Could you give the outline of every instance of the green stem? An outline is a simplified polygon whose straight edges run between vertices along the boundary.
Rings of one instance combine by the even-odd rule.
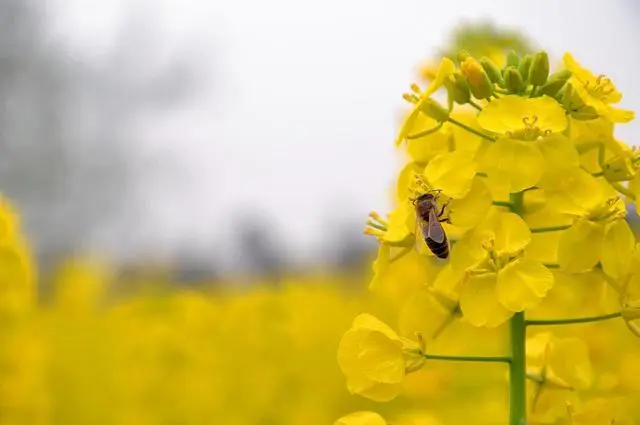
[[[472,100],[469,100],[468,103],[477,110],[480,111],[482,111],[483,108]]]
[[[444,355],[426,354],[423,355],[425,359],[434,360],[452,361],[469,362],[476,362],[499,363],[511,363],[511,358],[507,356],[462,356]]]
[[[526,320],[526,326],[540,326],[561,325],[565,325],[574,324],[595,322],[613,319],[616,318],[621,317],[621,312],[610,313],[610,314],[595,316],[577,318],[565,319],[534,320]]]
[[[510,393],[509,401],[510,405],[510,425],[526,425],[526,350],[525,346],[526,340],[526,326],[524,312],[514,313],[513,317],[510,321],[510,338],[511,350],[510,377],[509,381]]]
[[[509,326],[510,330],[511,361],[509,371],[509,385],[510,425],[526,425],[526,415],[527,411],[526,396],[526,333],[525,312],[518,312],[511,318]],[[524,211],[524,191],[510,195],[510,200],[512,204],[511,211],[516,214],[522,216]]]
[[[568,229],[573,226],[569,225],[561,225],[557,226],[553,226],[536,228],[532,228],[530,229],[531,233],[544,233],[551,232],[560,231]]]
[[[496,138],[474,129],[461,122],[456,120],[452,118],[449,118],[449,122],[466,130],[474,134],[487,140],[494,141],[496,140]]]
[[[504,207],[512,208],[513,204],[511,202],[505,201],[493,201],[492,204],[493,206],[497,206]]]
[[[439,123],[438,125],[433,128],[422,131],[417,133],[411,134],[406,137],[408,139],[415,139],[419,138],[435,133],[440,130],[443,125],[443,123]]]
[[[532,86],[531,93],[530,91],[529,97],[531,98],[535,97],[536,89],[537,91],[537,86]]]

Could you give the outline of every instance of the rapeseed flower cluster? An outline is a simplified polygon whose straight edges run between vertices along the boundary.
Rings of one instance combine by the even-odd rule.
[[[635,205],[640,192],[640,154],[615,137],[614,126],[632,121],[634,113],[617,106],[623,96],[610,78],[585,68],[571,53],[564,54],[561,68],[553,71],[546,51],[529,54],[510,52],[500,64],[488,57],[475,57],[465,50],[452,57],[443,57],[423,88],[414,83],[404,97],[411,105],[394,143],[408,161],[398,176],[394,194],[395,209],[386,217],[372,212],[365,232],[376,237],[380,243],[370,288],[398,309],[397,326],[392,327],[368,314],[359,314],[339,344],[338,361],[350,392],[379,402],[392,400],[403,391],[403,383],[412,375],[437,361],[503,363],[507,370],[509,413],[495,422],[517,425],[536,423],[622,423],[627,416],[619,408],[591,397],[596,377],[588,338],[562,333],[548,327],[614,319],[640,337],[640,247],[626,219],[628,205]],[[458,336],[465,339],[474,330],[494,330],[503,344],[493,355],[439,352],[445,346],[439,342],[459,324],[468,328]],[[425,243],[435,225],[442,226],[451,246],[450,256],[442,262]],[[386,420],[373,411],[356,413],[338,420],[339,425],[386,424]],[[420,210],[420,201],[429,193],[437,213],[429,215]],[[621,378],[611,373],[611,386],[617,386]]]

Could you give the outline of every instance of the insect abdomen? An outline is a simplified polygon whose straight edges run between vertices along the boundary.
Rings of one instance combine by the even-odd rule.
[[[429,248],[433,254],[437,257],[441,259],[447,259],[449,255],[449,251],[448,242],[446,239],[442,242],[437,242],[429,238],[425,238],[426,243]]]

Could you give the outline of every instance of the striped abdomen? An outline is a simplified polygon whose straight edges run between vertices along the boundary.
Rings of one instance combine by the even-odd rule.
[[[435,256],[441,259],[447,259],[449,255],[449,251],[448,242],[446,236],[442,242],[438,242],[426,237],[425,240],[426,244]]]

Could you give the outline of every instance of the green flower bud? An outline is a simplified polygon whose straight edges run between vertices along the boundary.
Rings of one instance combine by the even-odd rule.
[[[599,117],[599,115],[593,107],[584,105],[577,108],[574,105],[570,111],[571,117],[577,120],[586,121],[595,119]]]
[[[449,111],[437,102],[431,99],[432,98],[428,98],[421,101],[421,106],[420,108],[423,113],[439,122],[444,122],[448,121],[450,116]]]
[[[461,70],[468,82],[472,95],[478,99],[484,99],[490,97],[493,93],[493,86],[487,74],[480,63],[472,57],[468,57],[461,65]]]
[[[549,74],[549,59],[547,54],[544,50],[535,55],[531,64],[529,74],[529,81],[532,85],[537,86],[543,86],[547,81]]]
[[[509,66],[517,67],[520,61],[519,57],[516,51],[512,50],[507,55],[506,62],[508,67]]]
[[[550,76],[545,84],[539,87],[537,91],[537,95],[546,95],[551,97],[555,97],[565,85],[568,80],[572,75],[570,71],[566,70],[562,70],[555,73]]]
[[[468,103],[471,98],[470,89],[468,84],[465,78],[459,73],[455,73],[453,76],[454,81],[450,81],[446,83],[447,89],[451,98],[453,98],[454,102],[460,104],[464,104]]]
[[[531,55],[527,55],[523,57],[518,66],[518,71],[521,76],[524,83],[526,84],[529,80],[529,72],[533,61],[533,57]]]
[[[471,56],[469,52],[465,50],[459,50],[457,54],[457,58],[460,63],[464,62],[467,58]]]
[[[508,66],[504,71],[505,86],[510,92],[514,93],[518,93],[522,91],[524,87],[524,82],[520,74],[517,69],[513,66]]]
[[[480,63],[487,74],[491,82],[503,85],[503,79],[500,70],[495,63],[485,56],[480,59]]]

